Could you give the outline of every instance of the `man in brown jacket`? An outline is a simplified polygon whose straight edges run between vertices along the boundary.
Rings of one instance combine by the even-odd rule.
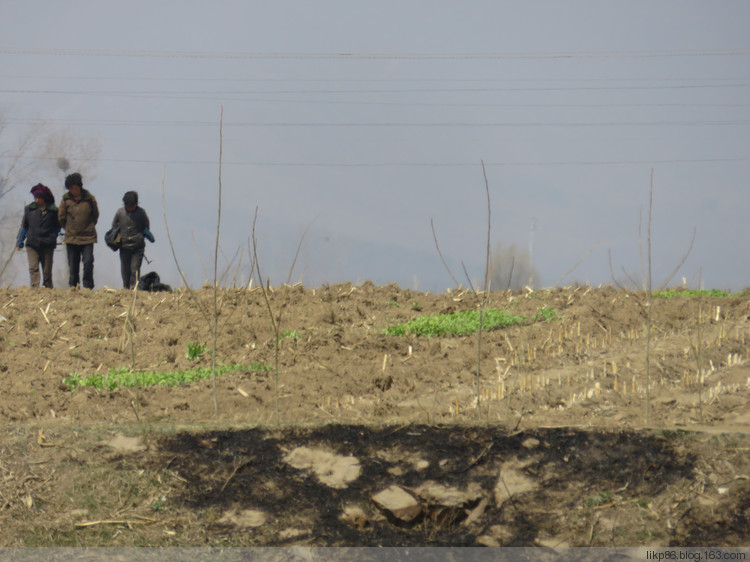
[[[69,271],[69,287],[78,287],[80,280],[80,264],[83,260],[83,288],[94,289],[93,273],[94,269],[94,244],[98,241],[95,227],[99,217],[99,210],[95,197],[83,188],[81,173],[73,173],[66,177],[65,186],[68,192],[64,194],[59,209],[59,220],[61,227],[65,229],[64,241],[66,248]]]

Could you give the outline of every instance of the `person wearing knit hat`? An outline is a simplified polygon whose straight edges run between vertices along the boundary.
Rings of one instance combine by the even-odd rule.
[[[43,278],[43,287],[53,288],[52,273],[54,252],[57,242],[57,237],[60,230],[60,224],[58,218],[58,209],[55,205],[55,199],[49,188],[40,183],[30,189],[35,201],[25,207],[21,227],[18,233],[16,244],[17,249],[21,250],[26,245],[30,277],[30,286],[34,288],[40,287],[40,265]]]
[[[54,205],[55,201],[54,196],[51,192],[49,188],[40,183],[33,187],[30,192],[35,198],[39,198],[43,199],[46,204],[50,205]]]
[[[112,222],[112,229],[119,228],[121,243],[119,248],[123,286],[126,289],[134,288],[138,282],[145,251],[145,240],[155,241],[150,231],[150,222],[145,210],[138,205],[138,193],[134,191],[127,191],[123,197],[123,207],[117,210]]]
[[[59,208],[59,224],[66,230],[64,239],[69,269],[69,284],[70,288],[79,286],[80,276],[80,265],[83,260],[83,288],[94,289],[94,244],[98,241],[97,237],[96,226],[99,216],[99,211],[97,202],[93,195],[83,187],[83,181],[80,173],[72,173],[65,178],[65,185],[67,192],[63,195]]]

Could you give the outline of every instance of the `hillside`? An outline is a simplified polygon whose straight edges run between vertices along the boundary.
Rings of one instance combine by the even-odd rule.
[[[750,366],[750,297],[671,293],[654,299],[649,356],[649,425],[646,429],[646,302],[643,294],[609,288],[580,287],[492,294],[486,306],[513,316],[514,322],[476,334],[419,336],[417,324],[407,325],[402,336],[385,330],[424,317],[476,311],[479,300],[472,292],[458,290],[437,295],[366,283],[308,289],[301,286],[269,288],[270,306],[276,316],[281,306],[278,378],[275,369],[275,338],[263,290],[226,289],[219,292],[217,365],[232,368],[216,377],[216,407],[211,377],[175,386],[123,386],[134,366],[145,382],[176,374],[205,374],[210,367],[211,332],[204,312],[213,308],[213,290],[141,293],[104,289],[93,291],[0,289],[0,421],[5,429],[0,451],[0,514],[7,528],[0,546],[223,545],[513,545],[628,546],[644,544],[750,545],[746,531],[750,518]],[[82,386],[87,378],[99,375],[105,388]],[[413,505],[393,506],[384,491]]]

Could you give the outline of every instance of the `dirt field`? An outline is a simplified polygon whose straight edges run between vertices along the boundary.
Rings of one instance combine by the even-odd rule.
[[[579,287],[492,295],[488,306],[528,318],[551,309],[550,318],[482,333],[481,349],[476,336],[388,336],[383,329],[421,316],[476,309],[478,300],[471,292],[454,291],[437,295],[366,283],[319,288],[277,287],[270,294],[274,312],[286,303],[280,325],[279,376],[275,372],[275,336],[261,289],[221,291],[217,364],[247,366],[216,377],[217,420],[211,378],[179,386],[72,390],[62,381],[73,373],[86,376],[133,365],[140,371],[176,372],[210,366],[211,330],[203,310],[213,307],[213,291],[140,293],[102,289],[94,291],[0,289],[0,524],[0,546],[377,546],[633,546],[637,545],[750,546],[750,297],[678,296],[654,299],[649,360],[649,425],[646,429],[646,303],[643,294],[608,288]],[[188,358],[189,350],[207,342],[202,358]],[[254,363],[270,370],[249,370]]]

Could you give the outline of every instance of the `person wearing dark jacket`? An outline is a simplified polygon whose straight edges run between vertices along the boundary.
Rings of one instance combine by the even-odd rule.
[[[25,241],[29,266],[30,280],[30,286],[38,289],[40,282],[40,264],[43,277],[43,287],[53,288],[52,273],[54,252],[60,227],[55,199],[49,188],[40,183],[33,187],[30,191],[34,198],[34,202],[25,207],[21,227],[18,233],[16,244],[18,250],[23,249]]]
[[[141,266],[144,256],[146,238],[154,243],[154,238],[150,231],[150,222],[145,210],[138,206],[138,194],[134,191],[127,191],[123,197],[123,207],[116,211],[112,224],[113,228],[118,227],[121,235],[120,257],[123,286],[126,289],[134,288],[138,282]]]
[[[94,289],[94,244],[98,241],[97,237],[96,226],[99,216],[99,211],[97,201],[91,193],[83,188],[81,173],[73,173],[66,177],[65,186],[68,191],[64,194],[59,209],[59,223],[65,230],[64,242],[66,246],[69,270],[69,287],[75,287],[79,285],[81,259],[83,262],[83,288]]]

